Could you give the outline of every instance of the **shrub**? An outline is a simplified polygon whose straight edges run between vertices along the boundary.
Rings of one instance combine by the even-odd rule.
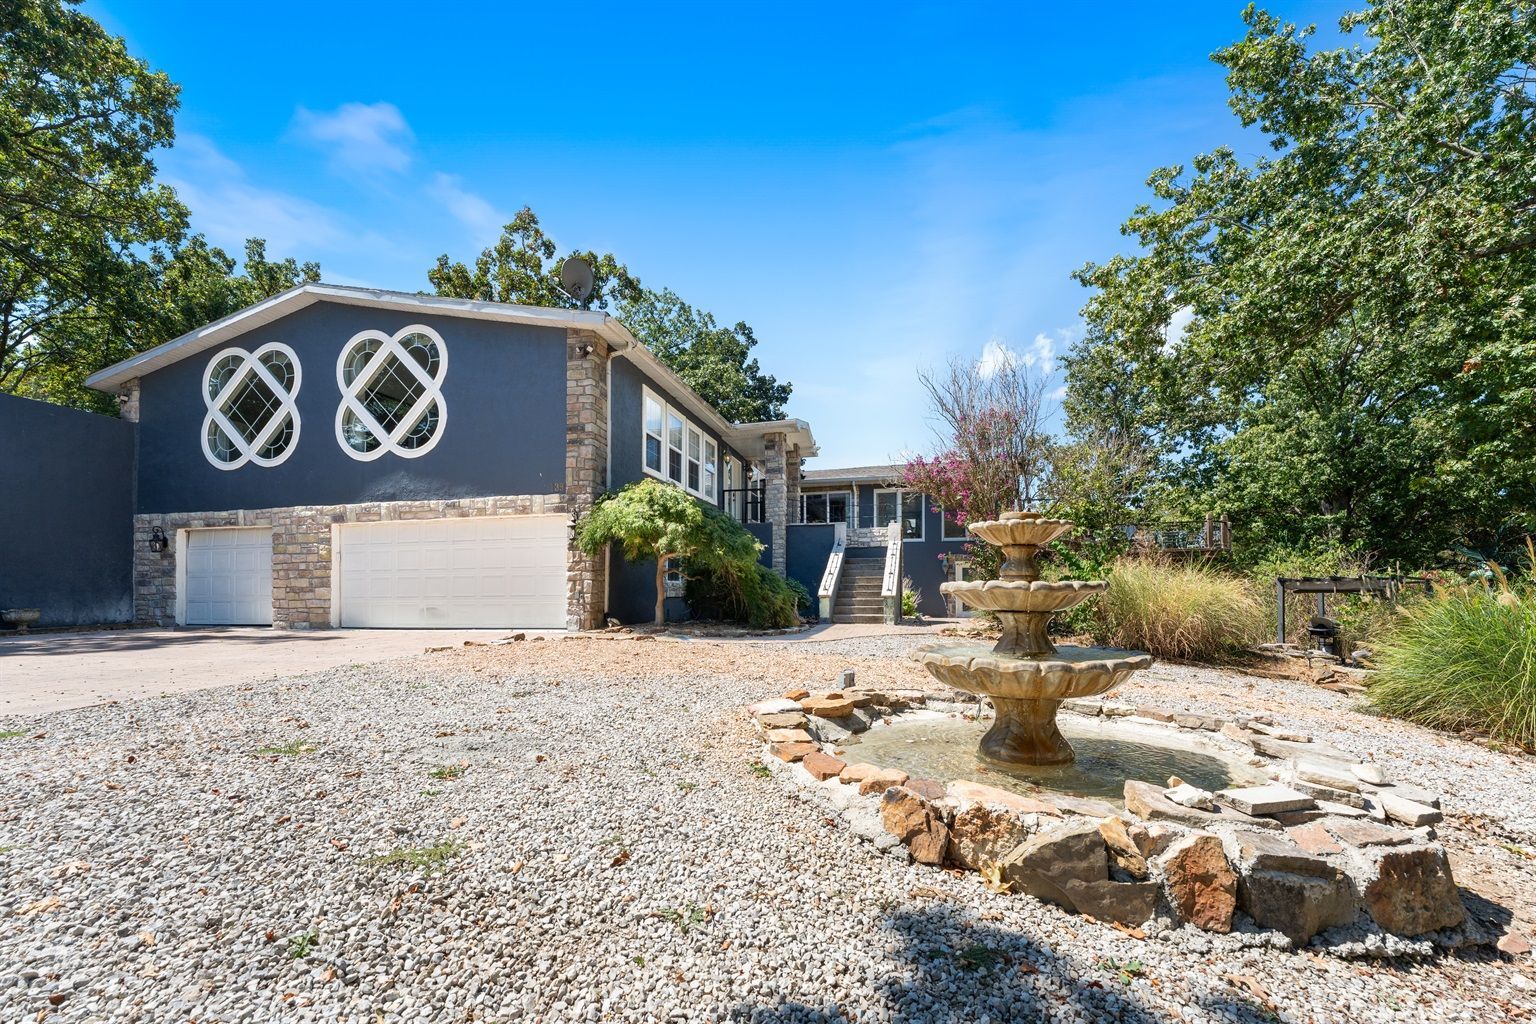
[[[1474,729],[1530,750],[1536,749],[1536,591],[1471,587],[1438,592],[1434,598],[1408,608],[1390,633],[1376,649],[1379,671],[1369,690],[1369,699],[1380,711],[1432,727],[1450,730]]]
[[[905,618],[920,618],[919,604],[920,600],[920,591],[913,588],[910,579],[904,579],[901,597],[901,615]]]
[[[798,606],[802,595],[808,603],[810,597],[804,588],[794,585],[759,563],[755,562],[743,567],[728,562],[709,568],[691,566],[686,569],[685,597],[692,611],[700,617],[742,621],[756,629],[775,629],[788,628],[799,624]]]
[[[1259,638],[1264,612],[1245,581],[1199,563],[1175,563],[1123,558],[1110,569],[1108,592],[1096,599],[1093,631],[1096,642],[1146,651],[1155,655],[1182,660],[1219,660],[1227,657]]]

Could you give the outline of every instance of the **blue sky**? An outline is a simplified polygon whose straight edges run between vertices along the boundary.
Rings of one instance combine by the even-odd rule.
[[[788,413],[810,420],[823,454],[811,467],[884,462],[935,446],[916,370],[1004,345],[1061,383],[1054,359],[1078,334],[1085,291],[1069,278],[1073,268],[1128,248],[1117,227],[1145,195],[1148,172],[1226,143],[1255,156],[1264,146],[1229,114],[1222,72],[1207,55],[1241,36],[1241,1],[1187,0],[1178,4],[522,4],[265,3],[261,5],[92,0],[83,8],[182,86],[177,145],[157,162],[192,211],[193,226],[235,253],[248,235],[268,238],[269,254],[319,260],[326,280],[418,291],[440,252],[470,261],[520,206],[531,205],[560,246],[611,250],[650,286],[667,286],[727,323],[745,319],[756,330],[763,368],[796,385]],[[1282,0],[1269,9],[1330,32],[1346,4]]]

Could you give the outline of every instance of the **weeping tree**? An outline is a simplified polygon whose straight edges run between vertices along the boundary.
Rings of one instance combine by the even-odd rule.
[[[609,544],[618,544],[627,561],[655,560],[655,624],[665,624],[665,578],[669,569],[688,575],[707,572],[736,576],[755,570],[761,547],[753,536],[720,509],[696,501],[679,488],[656,480],[643,480],[603,497],[576,528],[577,545],[587,554],[595,557]]]

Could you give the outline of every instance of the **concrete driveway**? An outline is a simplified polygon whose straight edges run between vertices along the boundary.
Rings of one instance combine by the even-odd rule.
[[[234,627],[217,629],[167,630],[116,630],[76,633],[50,633],[0,638],[0,716],[24,716],[75,707],[227,685],[245,681],[420,654],[429,646],[461,645],[465,640],[489,641],[509,634],[508,630],[329,630],[313,632]]]

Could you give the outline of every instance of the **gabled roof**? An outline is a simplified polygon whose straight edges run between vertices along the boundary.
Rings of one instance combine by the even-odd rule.
[[[847,483],[899,483],[904,479],[905,466],[898,464],[807,470],[802,475],[802,484],[824,484],[831,485]]]
[[[212,348],[245,333],[321,301],[351,305],[552,327],[588,329],[607,339],[615,348],[625,348],[638,343],[620,322],[606,313],[477,301],[368,288],[307,282],[94,373],[85,382],[88,387],[110,392],[140,376]]]
[[[589,330],[608,341],[615,352],[626,355],[650,375],[662,381],[690,411],[746,457],[761,457],[763,435],[774,432],[787,432],[806,454],[815,454],[816,446],[808,425],[799,419],[737,425],[726,419],[632,335],[622,323],[608,313],[461,299],[352,286],[307,282],[104,369],[86,378],[85,385],[112,394],[134,379],[227,342],[245,333],[321,301],[364,307],[550,327]]]

